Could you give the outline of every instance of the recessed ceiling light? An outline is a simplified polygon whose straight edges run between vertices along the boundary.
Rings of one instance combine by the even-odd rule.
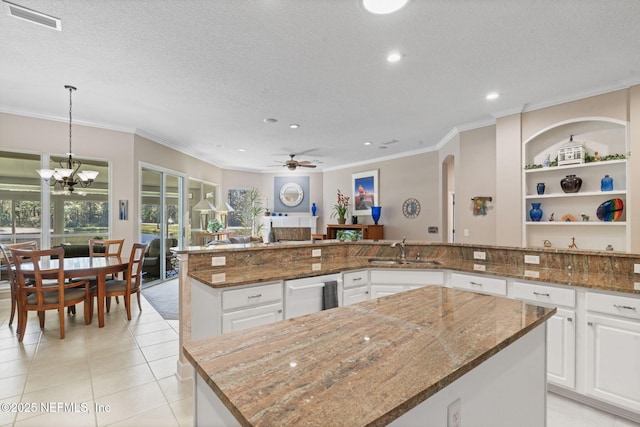
[[[241,152],[246,152],[246,149],[244,148],[239,148],[238,151]]]
[[[301,126],[298,124],[291,124],[288,126],[292,129],[297,129]]]
[[[407,4],[408,0],[363,0],[362,3],[365,9],[370,12],[374,14],[387,14],[392,13],[402,8]]]
[[[373,144],[371,143],[373,142],[368,141],[364,142],[365,147],[366,146],[369,146]]]
[[[402,55],[398,52],[391,52],[387,57],[387,61],[391,63],[394,63],[399,61],[402,59]]]
[[[278,120],[274,118],[265,118],[263,121],[266,123],[276,123]]]
[[[494,100],[500,97],[499,93],[495,92],[492,92],[486,95],[486,97],[487,100]]]

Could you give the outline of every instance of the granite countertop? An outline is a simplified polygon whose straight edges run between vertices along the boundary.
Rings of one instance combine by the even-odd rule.
[[[260,426],[285,425],[384,425],[416,406],[555,314],[555,308],[544,308],[513,300],[436,286],[430,286],[385,297],[185,344],[185,355],[216,394],[241,424]]]
[[[636,289],[634,284],[637,280],[630,276],[606,274],[574,273],[569,267],[563,270],[544,268],[531,264],[525,267],[500,264],[482,263],[486,271],[477,271],[474,267],[480,263],[461,260],[437,260],[439,264],[417,264],[385,265],[373,264],[368,261],[369,257],[353,257],[322,259],[309,257],[308,259],[284,263],[273,263],[230,268],[221,268],[203,271],[189,272],[189,276],[208,286],[219,288],[281,280],[315,276],[368,268],[385,268],[447,270],[512,278],[547,283],[582,287],[596,290],[621,292],[640,295],[640,288]]]

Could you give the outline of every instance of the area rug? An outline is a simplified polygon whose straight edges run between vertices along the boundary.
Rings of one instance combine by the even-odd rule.
[[[145,287],[142,290],[142,295],[156,310],[165,320],[178,320],[179,290],[179,283],[177,279],[175,279]]]

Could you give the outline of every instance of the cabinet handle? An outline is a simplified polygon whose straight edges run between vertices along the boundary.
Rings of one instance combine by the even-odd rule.
[[[534,291],[533,294],[537,296],[541,296],[550,297],[550,294],[548,293],[542,293]]]
[[[369,294],[369,291],[365,291],[365,294]]]
[[[280,309],[276,312],[281,313],[284,311],[281,309]]]
[[[593,326],[593,322],[588,322],[588,324],[587,322],[588,326]]]
[[[362,280],[362,277],[356,277],[351,280],[355,281],[353,282],[358,281]]]
[[[471,284],[469,285],[473,285],[482,287],[483,286],[482,283],[475,282],[473,281],[468,282]]]
[[[248,299],[258,298],[262,296],[262,294],[255,294],[257,295],[252,295],[248,296]]]
[[[568,319],[567,317],[567,321],[569,322],[572,322],[573,319],[569,317]]]
[[[624,305],[614,304],[614,308],[615,307],[619,309],[623,309],[636,311],[636,307]]]

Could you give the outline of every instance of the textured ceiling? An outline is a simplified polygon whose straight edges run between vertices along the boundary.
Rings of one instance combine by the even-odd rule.
[[[0,111],[65,120],[68,116],[68,94],[62,86],[72,84],[79,88],[74,95],[74,122],[136,132],[224,168],[279,172],[277,161],[285,161],[290,153],[300,153],[298,160],[317,161],[319,171],[405,153],[432,149],[456,129],[491,123],[496,117],[640,83],[640,0],[411,0],[405,8],[393,15],[379,16],[366,13],[358,0],[171,0],[14,0],[18,4],[62,19],[61,33],[8,16],[5,2],[0,17]],[[384,58],[393,48],[405,55],[401,62],[389,65]],[[52,153],[65,153],[66,139],[51,144]],[[501,93],[499,100],[487,101],[484,96],[492,90]],[[298,130],[289,129],[290,122],[302,125]],[[279,120],[275,123],[264,123],[269,117]]]

